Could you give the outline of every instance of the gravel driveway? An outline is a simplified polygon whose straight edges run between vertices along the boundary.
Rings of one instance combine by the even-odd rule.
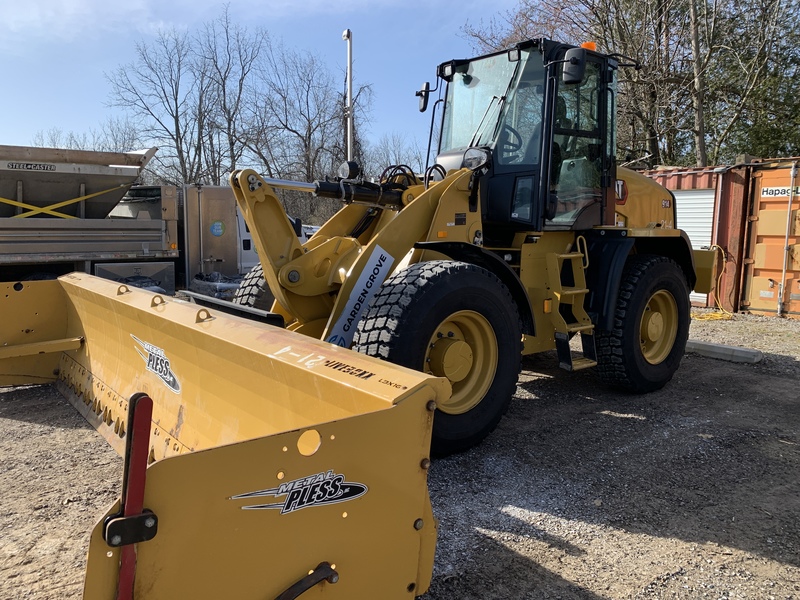
[[[800,599],[800,321],[739,315],[730,320],[693,320],[690,338],[760,349],[765,355],[758,365],[736,364],[688,354],[673,381],[664,389],[645,396],[621,395],[602,386],[591,372],[567,373],[556,368],[555,354],[526,359],[517,392],[507,416],[489,440],[467,453],[434,462],[429,477],[434,510],[440,522],[434,581],[425,600],[547,598],[577,599],[668,598]],[[121,461],[105,443],[50,387],[0,388],[0,598],[68,599],[80,597],[88,533],[95,519],[117,493]]]

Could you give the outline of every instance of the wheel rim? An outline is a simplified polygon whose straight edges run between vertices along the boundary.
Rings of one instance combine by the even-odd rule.
[[[659,290],[651,296],[645,307],[640,324],[640,345],[643,356],[647,362],[654,365],[663,362],[670,354],[677,336],[678,324],[678,310],[677,303],[672,294],[665,290]]]
[[[449,378],[452,388],[452,395],[447,401],[439,404],[438,409],[449,414],[462,414],[477,406],[487,393],[493,381],[498,362],[498,347],[494,330],[486,318],[474,311],[460,311],[450,316],[437,327],[429,341],[425,358],[425,371],[436,376]]]

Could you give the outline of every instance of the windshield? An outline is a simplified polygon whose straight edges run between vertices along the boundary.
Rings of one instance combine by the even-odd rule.
[[[539,54],[533,54],[529,51],[522,51],[520,61],[510,62],[506,54],[486,57],[471,62],[454,75],[453,80],[448,84],[440,149],[442,153],[474,146],[498,145],[500,164],[530,164],[539,162],[539,148],[541,144],[541,128],[544,106],[544,94],[545,72]]]
[[[473,61],[458,70],[448,84],[443,126],[440,144],[440,152],[458,149],[464,149],[472,145],[486,144],[490,142],[497,122],[497,116],[503,104],[503,100],[516,67],[519,63],[509,62],[507,54],[500,54]]]

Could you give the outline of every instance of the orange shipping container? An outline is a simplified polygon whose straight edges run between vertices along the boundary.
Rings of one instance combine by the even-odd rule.
[[[755,167],[753,173],[753,199],[747,235],[747,252],[743,273],[742,309],[758,313],[800,317],[800,183],[798,179],[797,161],[790,163],[767,164]]]

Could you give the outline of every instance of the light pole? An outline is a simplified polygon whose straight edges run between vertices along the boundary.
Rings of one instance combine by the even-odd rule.
[[[347,122],[347,161],[353,161],[353,118],[352,95],[352,33],[350,29],[346,29],[342,35],[342,39],[347,42],[347,70],[346,79],[347,93],[345,111]]]

